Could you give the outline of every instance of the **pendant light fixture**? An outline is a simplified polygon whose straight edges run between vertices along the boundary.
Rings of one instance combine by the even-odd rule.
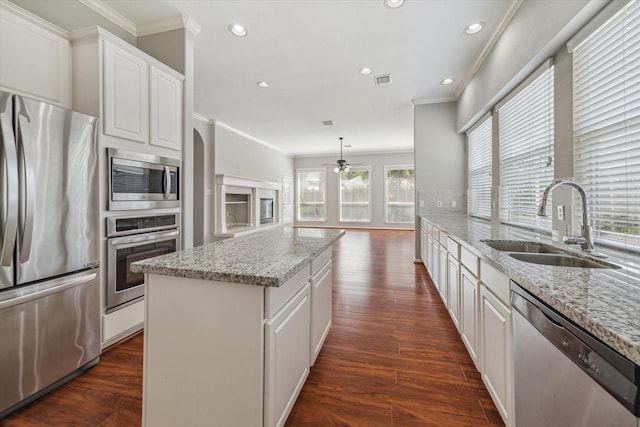
[[[343,137],[339,137],[340,141],[340,149],[341,153],[340,156],[341,158],[337,160],[337,164],[333,171],[336,173],[340,173],[341,171],[348,172],[350,171],[350,166],[347,162],[347,161],[343,159],[343,155],[342,151],[343,147]]]

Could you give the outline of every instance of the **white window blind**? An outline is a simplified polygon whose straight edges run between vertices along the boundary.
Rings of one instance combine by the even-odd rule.
[[[415,178],[413,166],[385,166],[385,198],[386,202],[385,211],[385,221],[389,223],[413,223],[415,219]]]
[[[297,171],[298,221],[322,221],[326,220],[326,200],[325,169],[298,169]]]
[[[502,222],[548,231],[551,230],[551,217],[537,217],[537,211],[544,189],[553,179],[553,160],[554,106],[553,97],[554,91],[553,66],[547,66],[544,71],[498,109],[500,164],[500,218]]]
[[[468,180],[469,184],[468,193],[468,213],[472,215],[487,218],[491,218],[492,158],[492,117],[489,116],[467,134],[468,142]]]
[[[640,244],[640,3],[636,2],[626,7],[597,30],[573,51],[574,133],[574,176],[583,187],[587,195],[589,218],[593,221],[595,239],[601,243],[639,248]]]
[[[349,172],[340,172],[340,221],[357,222],[365,222],[370,221],[370,167],[352,167]]]

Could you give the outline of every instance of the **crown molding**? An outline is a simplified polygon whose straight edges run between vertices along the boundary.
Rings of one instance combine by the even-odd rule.
[[[459,98],[466,87],[482,65],[505,30],[510,23],[524,1],[525,0],[514,0],[511,4],[507,12],[503,17],[490,39],[483,49],[471,68],[467,72],[461,81],[455,94],[455,101]]]
[[[276,151],[293,158],[291,154],[265,141],[236,129],[219,121],[215,121],[215,125],[230,131],[236,134],[266,147]]]
[[[13,3],[6,0],[0,0],[0,11],[5,10],[33,24],[67,40],[69,39],[69,32],[60,27],[57,26],[28,11]]]
[[[197,35],[200,31],[200,27],[194,19],[189,16],[184,14],[180,14],[156,21],[139,25],[137,28],[137,36],[145,36],[180,29],[185,29],[189,31],[194,35]]]
[[[420,98],[410,101],[413,106],[419,105],[432,104],[444,103],[449,102],[453,102],[457,100],[456,96],[452,97],[434,98]]]
[[[135,37],[139,37],[183,28],[196,35],[200,32],[201,28],[199,24],[190,16],[183,14],[173,16],[153,22],[137,25],[132,21],[109,6],[101,0],[76,0],[129,33]]]
[[[210,119],[207,117],[198,113],[194,112],[193,115],[194,120],[196,120],[209,124],[214,124],[217,122],[213,119]]]
[[[135,37],[138,37],[136,24],[100,0],[77,0],[82,4],[91,9],[113,23],[129,33]]]

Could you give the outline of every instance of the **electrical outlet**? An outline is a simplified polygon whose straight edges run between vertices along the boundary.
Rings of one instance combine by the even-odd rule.
[[[437,208],[441,208],[442,206],[442,201],[440,200],[439,199],[436,203]]]
[[[557,208],[557,219],[560,221],[564,221],[565,219],[565,206],[561,205],[558,205]]]
[[[424,208],[425,205],[424,200],[420,200],[419,205],[420,208]]]
[[[452,208],[456,208],[457,207],[457,203],[454,199],[454,201],[452,201]]]

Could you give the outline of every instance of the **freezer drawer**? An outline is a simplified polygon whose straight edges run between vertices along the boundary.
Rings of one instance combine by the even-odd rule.
[[[54,384],[59,385],[81,368],[95,364],[100,353],[100,325],[99,268],[80,273],[40,284],[11,290],[0,294],[0,335],[2,342],[0,352],[0,418],[28,401]]]

